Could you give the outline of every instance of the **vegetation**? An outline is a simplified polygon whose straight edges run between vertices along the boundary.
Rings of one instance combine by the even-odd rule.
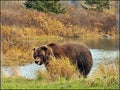
[[[35,0],[30,1],[32,0],[27,0],[25,3],[25,5],[27,8],[34,9],[39,11],[48,12],[46,13],[51,12],[58,14],[61,13],[65,13],[65,9],[62,8],[60,3],[58,2],[61,0],[53,1],[46,0],[42,1],[38,0],[33,1]]]
[[[38,11],[35,9],[26,9],[25,5],[28,5],[29,0],[27,0],[26,4],[24,5],[25,1],[1,1],[2,6],[1,7],[1,22],[2,50],[2,57],[1,62],[2,60],[2,66],[11,66],[22,65],[30,63],[33,63],[32,53],[32,49],[37,46],[38,46],[45,43],[42,42],[48,43],[54,41],[53,39],[55,39],[59,40],[62,38],[79,38],[83,37],[85,38],[81,38],[85,40],[86,37],[90,37],[94,38],[101,37],[105,34],[110,34],[113,38],[118,32],[115,27],[116,19],[115,11],[114,7],[110,8],[110,9],[103,12],[96,11],[86,10],[82,8],[76,8],[73,6],[68,6],[67,5],[65,14],[57,14],[62,12],[60,8],[61,7],[58,3],[58,1],[54,1],[54,3],[50,3],[55,5],[55,7],[49,7],[49,10],[47,7],[42,8]],[[119,59],[115,60],[115,64],[112,65],[109,63],[100,64],[98,68],[94,74],[85,79],[81,78],[78,78],[78,72],[74,66],[69,62],[67,58],[62,58],[62,60],[58,60],[58,63],[53,57],[53,63],[51,63],[49,68],[48,66],[49,72],[38,71],[37,76],[37,78],[33,79],[27,79],[19,76],[19,70],[17,67],[14,71],[15,71],[14,76],[13,74],[14,77],[2,77],[2,89],[12,89],[10,88],[19,89],[31,89],[36,88],[47,89],[58,89],[69,89],[67,88],[74,89],[85,89],[87,88],[94,89],[98,88],[103,89],[118,89],[118,72],[119,66],[118,68]],[[41,41],[38,43],[34,43],[35,39]],[[38,1],[43,3],[44,2],[44,5],[49,3],[43,1]],[[51,8],[54,8],[54,11],[51,11]],[[33,1],[37,3],[38,0]],[[37,9],[38,7],[33,6]],[[56,12],[54,13],[50,13],[52,12]],[[93,45],[92,43],[91,41],[91,45]],[[2,74],[5,76],[4,73]],[[110,48],[110,46],[107,47]],[[54,73],[54,75],[51,74]],[[42,9],[43,11],[40,10]],[[60,63],[62,64],[57,64]]]
[[[110,10],[105,12],[99,12],[86,10],[82,8],[76,9],[74,8],[76,7],[69,7],[67,8],[67,12],[64,14],[60,14],[46,13],[39,11],[26,9],[23,4],[24,3],[23,1],[14,3],[16,1],[2,1],[1,20],[1,26],[2,32],[1,30],[2,38],[2,66],[10,66],[21,65],[31,63],[33,62],[32,55],[32,48],[38,45],[34,42],[34,40],[40,40],[42,41],[38,44],[43,44],[43,41],[52,41],[52,39],[61,39],[61,37],[66,38],[71,37],[75,37],[75,38],[83,36],[86,37],[96,37],[101,36],[105,33],[106,33],[112,36],[115,36],[117,32],[115,28],[115,12]],[[79,78],[78,79],[78,74],[79,72],[77,71],[75,66],[71,65],[71,64],[67,58],[62,58],[62,60],[56,60],[54,57],[52,62],[48,68],[49,72],[45,71],[38,71],[37,74],[37,78],[33,79],[27,79],[19,76],[19,68],[15,68],[13,71],[13,77],[4,77],[4,72],[1,73],[3,73],[2,78],[2,89],[36,89],[34,88],[41,89],[99,89],[118,89],[118,79],[119,71],[118,73],[119,68],[118,63],[119,63],[119,59],[115,59],[115,63],[114,64],[109,62],[106,63],[104,62],[99,65],[97,70],[93,74],[89,76],[85,79],[81,77]],[[56,0],[55,8],[58,7],[57,4],[58,3]],[[55,11],[55,13],[59,13],[59,9],[58,11]],[[17,13],[16,11],[17,8]]]
[[[40,12],[39,11],[26,9],[23,3],[26,3],[23,1],[2,1],[1,4],[2,4],[1,11],[1,23],[2,33],[1,31],[2,37],[2,56],[3,60],[2,61],[2,65],[6,66],[13,65],[21,65],[33,62],[32,57],[32,49],[37,45],[31,40],[41,40],[41,45],[43,41],[48,41],[52,39],[58,39],[65,38],[69,38],[88,37],[97,37],[101,36],[101,37],[106,33],[114,37],[117,33],[117,31],[115,28],[116,19],[115,16],[115,12],[111,10],[104,12],[89,11],[82,8],[76,9],[74,8],[76,7],[67,7],[67,12],[64,14],[56,14]],[[53,2],[56,3],[55,5],[59,2],[57,1]],[[16,11],[17,8],[17,13]]]
[[[68,58],[66,57],[59,59],[55,59],[57,58],[52,57],[52,59],[48,66],[47,65],[47,69],[52,77],[54,78],[58,78],[63,77],[67,79],[70,79],[75,72],[76,74],[76,68],[77,70],[76,66],[72,65],[72,64]]]
[[[116,82],[116,78],[114,77],[107,77],[106,79],[100,78],[96,78],[92,79],[92,78],[85,79],[81,78],[77,80],[67,80],[63,78],[60,79],[56,81],[52,82],[43,81],[37,80],[31,80],[23,78],[18,77],[16,78],[3,78],[2,87],[2,89],[118,89],[118,82]],[[106,83],[107,81],[107,85]]]
[[[77,67],[73,65],[67,57],[61,58],[62,59],[57,59],[53,57],[52,58],[52,59],[47,67],[46,66],[47,71],[44,71],[38,70],[36,76],[37,74],[37,79],[42,80],[55,81],[61,78],[63,78],[67,80],[78,78],[79,74],[78,75],[79,71],[78,72]]]
[[[116,58],[114,64],[109,64],[108,65],[109,61],[105,63],[103,62],[105,64],[100,64],[98,67],[98,68],[93,74],[88,76],[87,78],[83,78],[83,77],[78,78],[77,70],[74,71],[77,71],[73,73],[75,73],[74,75],[71,71],[73,70],[73,72],[75,68],[69,63],[67,58],[65,58],[60,61],[62,63],[61,67],[57,62],[52,63],[52,65],[51,66],[53,66],[52,69],[55,69],[50,71],[51,72],[55,72],[54,75],[58,75],[56,77],[52,77],[49,72],[45,71],[40,71],[40,69],[37,73],[37,78],[33,79],[28,79],[21,77],[17,76],[11,77],[2,77],[2,89],[35,89],[118,89],[119,80],[119,68],[118,64],[119,59]],[[66,73],[68,78],[66,78],[66,74],[65,76]],[[60,77],[58,76],[60,75],[63,75]],[[66,64],[68,65],[66,68]],[[59,66],[60,66],[59,68],[58,70],[58,66]],[[52,59],[54,60],[54,58]],[[117,60],[117,64],[116,62]],[[62,69],[63,68],[65,69]],[[61,73],[62,72],[64,73]],[[58,74],[59,72],[59,75]],[[50,68],[51,69],[51,67]]]
[[[94,8],[91,8],[91,9],[93,9],[93,10],[99,10],[99,11],[103,11],[104,9],[110,9],[110,1],[108,0],[105,1],[104,0],[86,0],[85,4],[91,5],[90,6],[93,6]],[[89,9],[90,9],[90,8]]]

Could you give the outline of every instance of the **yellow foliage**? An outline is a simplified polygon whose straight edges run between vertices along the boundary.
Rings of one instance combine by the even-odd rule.
[[[110,64],[105,64],[105,62],[98,65],[98,67],[97,72],[96,70],[94,74],[96,78],[97,77],[103,77],[104,78],[114,76],[118,76],[119,74],[118,75],[119,71],[119,66],[115,64],[117,63],[115,62],[118,62],[118,58],[117,60],[115,59],[114,63]]]
[[[57,77],[65,77],[66,79],[70,79],[76,72],[76,66],[72,65],[69,59],[66,57],[58,59],[57,59],[53,57],[52,58],[52,59],[47,67],[48,70],[51,76],[59,78]]]

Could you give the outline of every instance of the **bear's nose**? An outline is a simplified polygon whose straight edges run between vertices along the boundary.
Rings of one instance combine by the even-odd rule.
[[[39,61],[35,61],[36,65],[38,62]]]

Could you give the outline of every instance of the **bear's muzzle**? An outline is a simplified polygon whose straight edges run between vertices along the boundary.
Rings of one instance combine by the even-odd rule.
[[[34,61],[36,64],[41,65],[43,62],[38,56]]]

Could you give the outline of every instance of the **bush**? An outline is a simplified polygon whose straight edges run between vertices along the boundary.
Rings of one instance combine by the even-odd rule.
[[[94,31],[96,27],[97,29],[98,27],[98,31],[101,32],[105,32],[112,31],[114,29],[116,21],[116,18],[115,11],[113,12],[102,12],[92,11],[86,10],[82,8],[80,8],[76,9],[70,10],[68,14],[66,15],[53,15],[56,19],[63,23],[65,26],[70,24],[73,25],[79,26],[83,28],[86,28],[90,31]]]
[[[52,59],[47,67],[47,69],[52,77],[54,78],[58,78],[63,77],[67,79],[73,78],[72,77],[73,75],[77,73],[76,66],[72,65],[69,59],[66,57],[59,59],[55,59],[57,58],[52,57]]]
[[[4,3],[1,4],[3,4],[2,8],[1,13],[1,21],[2,25],[9,25],[9,26],[13,25],[20,28],[22,27],[29,28],[28,32],[29,31],[31,30],[30,28],[36,28],[36,34],[39,35],[39,36],[44,34],[49,35],[55,35],[63,37],[77,37],[81,35],[93,34],[93,36],[96,35],[107,32],[108,34],[112,35],[116,34],[115,25],[116,21],[115,16],[115,12],[110,13],[108,12],[98,12],[100,13],[93,11],[89,11],[82,8],[74,9],[70,9],[65,15],[63,14],[57,14],[59,15],[54,14],[50,14],[42,12],[39,12],[35,10],[31,10],[25,9],[23,6],[21,9],[21,7],[17,2],[15,6],[14,3],[11,2],[11,3],[8,3],[8,6]],[[16,9],[14,8],[18,8],[18,10],[16,13]],[[7,7],[3,7],[4,5]],[[10,8],[5,8],[8,7]],[[24,13],[24,17],[23,15]]]
[[[22,30],[18,28],[11,26],[12,27],[2,25],[1,27],[2,29],[2,33],[1,31],[2,35],[2,65],[7,65],[5,66],[12,65],[21,65],[25,64],[29,62],[29,63],[33,61],[31,60],[32,56],[32,53],[31,55],[32,50],[32,46],[33,47],[30,41],[26,40],[27,41],[21,40],[19,39],[25,37],[27,37],[25,36],[22,34],[25,33],[26,29],[24,30]],[[27,38],[29,36],[33,34],[34,34],[34,32],[30,33],[31,32],[27,33],[26,31],[26,34],[27,35],[28,35]]]

